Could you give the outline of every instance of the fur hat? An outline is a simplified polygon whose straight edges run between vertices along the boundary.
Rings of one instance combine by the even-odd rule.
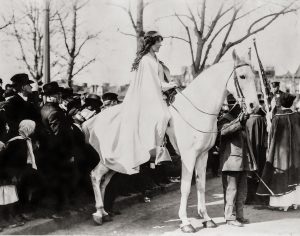
[[[281,106],[285,107],[286,108],[290,108],[293,104],[293,103],[295,99],[297,97],[288,93],[284,93],[280,95],[280,102]]]

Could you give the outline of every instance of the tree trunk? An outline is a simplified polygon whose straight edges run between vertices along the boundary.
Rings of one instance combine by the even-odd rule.
[[[68,86],[70,86],[72,85],[73,73],[75,61],[76,42],[77,26],[77,6],[76,3],[73,7],[73,16],[72,33],[71,43],[70,52],[70,56],[68,64],[67,76]]]
[[[143,20],[144,4],[144,0],[138,0],[137,5],[137,15],[136,28],[137,46],[137,50],[138,52],[142,45],[142,40],[144,32],[143,29]]]

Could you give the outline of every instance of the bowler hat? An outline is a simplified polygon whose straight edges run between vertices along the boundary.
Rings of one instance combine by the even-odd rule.
[[[86,98],[85,99],[85,104],[89,105],[93,105],[93,104],[97,106],[102,106],[103,104],[101,100],[100,96],[99,96],[95,94],[88,94]]]
[[[63,99],[66,98],[74,96],[73,95],[73,89],[71,88],[62,88],[62,95]]]
[[[57,94],[62,92],[62,87],[59,87],[58,83],[56,82],[52,82],[45,84],[43,87],[43,94],[46,95],[52,95]]]
[[[18,85],[22,85],[21,86],[34,83],[33,81],[29,79],[28,75],[24,73],[19,73],[21,74],[15,74],[10,80],[12,81],[12,85],[14,86]]]
[[[119,101],[118,99],[118,95],[116,93],[108,92],[106,94],[105,92],[102,96],[102,100],[105,101],[109,100],[112,101]]]

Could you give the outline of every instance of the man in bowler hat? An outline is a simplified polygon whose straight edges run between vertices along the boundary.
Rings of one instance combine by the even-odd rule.
[[[24,73],[14,75],[11,79],[12,86],[16,93],[12,98],[8,100],[4,106],[5,113],[9,129],[9,133],[8,138],[18,135],[18,130],[19,124],[22,120],[27,119],[34,120],[37,124],[40,120],[40,115],[38,110],[36,106],[28,100],[28,98],[32,92],[32,87],[33,81],[29,79],[28,75]]]
[[[116,93],[108,92],[102,95],[103,104],[103,108],[106,108],[111,106],[116,105],[121,102],[118,99],[118,95]]]
[[[55,207],[56,213],[51,217],[56,218],[61,218],[63,208],[70,195],[71,191],[72,169],[73,171],[72,150],[71,125],[64,111],[59,106],[61,99],[62,88],[55,82],[51,82],[43,86],[43,94],[45,97],[46,102],[42,108],[41,111],[42,122],[47,132],[46,136],[41,144],[41,148],[46,159],[45,167],[49,183],[53,183],[49,191],[54,193],[56,198],[56,203]]]
[[[95,94],[90,94],[86,96],[85,100],[85,104],[83,105],[81,113],[85,119],[86,120],[90,119],[92,117],[97,114],[101,111],[101,107],[103,104],[101,100],[100,96],[99,96]]]

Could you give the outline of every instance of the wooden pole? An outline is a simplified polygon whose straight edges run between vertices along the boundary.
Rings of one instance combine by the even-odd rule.
[[[49,24],[50,6],[50,0],[45,0],[45,19],[44,38],[45,38],[44,43],[44,82],[45,84],[50,82],[51,81],[50,76],[50,41]]]
[[[270,93],[268,86],[268,82],[262,65],[261,61],[259,57],[255,39],[253,39],[254,48],[255,50],[259,66],[259,71],[258,69],[260,81],[261,83],[261,87],[264,99],[266,112],[266,117],[268,130],[268,134],[271,126],[271,116],[270,107],[268,99],[270,95],[269,93]]]

